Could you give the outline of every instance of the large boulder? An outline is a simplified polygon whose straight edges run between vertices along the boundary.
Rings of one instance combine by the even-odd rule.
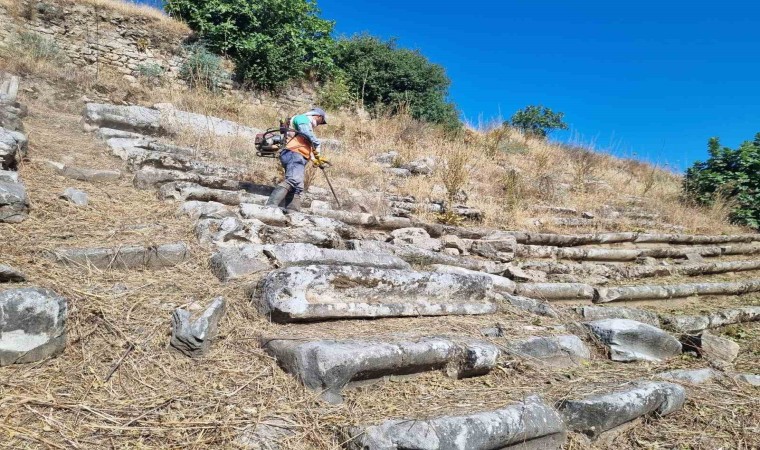
[[[665,382],[640,382],[621,390],[609,394],[593,395],[577,400],[564,400],[557,405],[567,426],[571,430],[585,434],[593,438],[598,438],[604,432],[641,417],[652,415],[665,416],[681,409],[685,401],[686,395],[684,388],[676,384]]]
[[[349,436],[347,445],[350,450],[487,450],[503,449],[542,450],[560,450],[566,439],[564,423],[558,413],[538,396],[530,396],[520,403],[512,404],[501,409],[458,416],[451,416],[422,420],[408,419],[388,420],[379,425],[373,426],[355,427],[346,431]]]
[[[40,361],[64,352],[66,337],[67,300],[50,290],[41,288],[24,288],[0,291],[0,366]]]
[[[265,277],[257,288],[252,289],[253,299],[261,313],[278,322],[297,322],[342,319],[365,319],[370,318],[492,314],[498,309],[491,296],[492,282],[487,277],[362,267],[340,266],[308,266],[289,268],[272,272]]]
[[[682,350],[681,343],[675,338],[659,328],[636,321],[625,319],[605,319],[584,324],[592,332],[610,349],[610,358],[614,361],[628,362],[635,361],[653,361],[658,362],[681,354]]]

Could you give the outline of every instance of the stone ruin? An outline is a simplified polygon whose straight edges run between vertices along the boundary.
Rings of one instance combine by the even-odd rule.
[[[555,404],[536,394],[494,410],[447,414],[416,421],[402,415],[381,422],[341,428],[342,442],[351,449],[449,449],[488,450],[496,448],[560,449],[572,432],[594,442],[643,418],[659,418],[680,410],[689,396],[688,388],[718,378],[731,378],[740,383],[757,384],[757,374],[738,373],[731,368],[739,347],[729,339],[710,334],[712,328],[760,320],[760,307],[750,305],[688,316],[671,314],[662,306],[686,298],[709,299],[760,292],[760,280],[749,275],[734,283],[707,280],[718,273],[756,273],[760,268],[760,234],[713,236],[647,232],[552,234],[441,225],[415,219],[413,207],[400,208],[398,195],[384,198],[393,216],[332,208],[328,194],[314,188],[307,193],[305,210],[297,213],[264,206],[271,187],[238,181],[239,168],[214,165],[194,150],[166,144],[165,116],[191,127],[201,126],[221,135],[247,135],[256,131],[224,120],[178,111],[90,103],[85,110],[86,129],[95,133],[133,175],[136,189],[154,189],[161,200],[177,203],[178,213],[190,217],[199,243],[206,250],[211,271],[223,282],[246,286],[248,307],[275,323],[302,323],[314,327],[336,320],[376,320],[381,331],[383,319],[434,316],[492,316],[508,310],[526,316],[562,318],[564,325],[555,328],[539,327],[518,339],[506,336],[500,326],[482,329],[480,335],[427,335],[423,329],[407,334],[380,332],[360,338],[330,338],[261,336],[261,346],[289,374],[329,403],[340,403],[348,390],[396,377],[439,371],[455,379],[478,377],[516,360],[548,370],[571,367],[582,369],[598,344],[615,364],[647,360],[666,363],[689,351],[712,364],[706,370],[661,372],[656,380],[633,379],[624,385],[600,387],[594,395],[573,395]],[[1,364],[28,362],[59,355],[65,344],[66,301],[51,291],[15,289],[0,292]],[[187,243],[166,243],[151,247],[54,249],[47,257],[53,262],[84,270],[152,270],[181,264],[187,257]],[[212,348],[228,299],[217,298],[198,316],[180,308],[173,313],[171,345],[186,356],[202,357]],[[14,326],[28,301],[44,313],[23,330]],[[15,170],[22,155],[19,132],[8,130],[6,135],[19,137],[14,153],[6,152],[7,168]],[[24,273],[0,265],[0,282],[19,282]],[[242,440],[255,447],[257,439],[277,442],[263,427]],[[676,284],[657,280],[674,275],[685,279]],[[28,202],[13,207],[27,212]],[[17,342],[35,342],[21,349]],[[19,185],[16,178],[1,183]]]

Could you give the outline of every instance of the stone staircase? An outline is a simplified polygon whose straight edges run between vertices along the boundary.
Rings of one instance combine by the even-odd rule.
[[[237,124],[175,110],[87,104],[84,123],[133,174],[134,188],[155,190],[158,199],[176,204],[177,212],[192,222],[197,243],[160,241],[153,246],[132,245],[53,248],[45,256],[51,263],[75,270],[158,270],[183,264],[191,258],[190,246],[199,245],[209,270],[239,298],[216,299],[197,322],[186,309],[175,310],[171,345],[190,357],[205,355],[224,323],[218,323],[232,303],[272,322],[265,333],[257,333],[261,349],[298,382],[328,404],[378,413],[336,418],[327,405],[319,410],[327,424],[318,433],[332,435],[332,442],[351,449],[509,449],[610,448],[615,438],[648,421],[680,412],[700,385],[717,382],[758,385],[758,375],[737,371],[733,365],[741,350],[731,339],[710,333],[710,329],[759,321],[760,235],[711,236],[638,232],[551,234],[449,226],[417,220],[407,207],[400,215],[378,215],[365,211],[331,209],[328,195],[316,188],[307,193],[304,212],[290,213],[264,206],[270,187],[237,180],[240,170],[208,162],[201,151],[172,145],[167,138],[181,126],[203,126],[223,135],[255,132]],[[299,426],[292,417],[244,430],[234,441],[247,448],[303,448],[291,440]],[[701,358],[697,370],[678,370],[683,353]],[[398,209],[398,196],[387,196],[389,210]],[[49,338],[60,344],[60,320]],[[20,298],[25,292],[11,289],[0,294]],[[655,373],[646,373],[640,364],[654,364]],[[38,360],[52,355],[40,352]]]

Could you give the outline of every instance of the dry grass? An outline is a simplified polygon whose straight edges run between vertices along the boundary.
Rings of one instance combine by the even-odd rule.
[[[86,6],[116,13],[125,16],[147,20],[161,31],[170,34],[170,37],[180,39],[186,36],[190,33],[190,29],[185,23],[172,18],[160,10],[143,4],[134,3],[129,1],[113,0],[50,0],[54,3],[69,6]],[[18,17],[25,13],[29,7],[25,5],[21,0],[0,0],[0,6],[5,7],[12,16]]]
[[[343,405],[326,405],[282,371],[258,344],[261,337],[316,338],[352,338],[391,333],[478,336],[480,328],[502,323],[508,337],[490,340],[498,346],[513,338],[556,333],[546,327],[571,321],[569,310],[558,319],[538,318],[513,309],[492,316],[389,319],[381,321],[340,321],[317,324],[276,325],[257,313],[244,293],[245,282],[222,284],[212,276],[208,267],[209,249],[195,244],[192,220],[174,215],[178,204],[158,202],[154,192],[133,190],[128,176],[118,182],[95,184],[61,178],[43,163],[46,158],[81,167],[120,168],[120,161],[110,156],[105,145],[80,130],[81,95],[113,101],[174,102],[178,107],[231,119],[261,128],[294,111],[273,111],[228,97],[155,88],[135,89],[109,76],[76,84],[77,74],[41,73],[24,79],[22,99],[31,112],[25,123],[31,140],[30,157],[19,170],[32,200],[32,216],[22,224],[0,226],[1,261],[25,270],[33,285],[52,288],[69,299],[68,344],[63,356],[45,362],[0,368],[0,448],[237,448],[236,440],[247,429],[279,418],[293,424],[293,434],[281,446],[285,449],[338,450],[341,440],[336,432],[347,425],[378,422],[387,418],[421,418],[500,407],[537,392],[550,401],[597,392],[635,379],[650,378],[665,369],[705,367],[706,361],[686,358],[663,364],[618,364],[608,361],[598,347],[588,365],[566,370],[547,370],[527,361],[510,360],[487,376],[454,381],[437,372],[349,390]],[[327,133],[344,141],[348,149],[330,156],[337,166],[332,175],[343,196],[355,189],[410,193],[421,199],[437,196],[441,188],[461,186],[470,194],[470,203],[487,211],[487,225],[522,227],[529,219],[528,205],[562,199],[564,205],[587,209],[612,200],[628,206],[627,195],[643,196],[663,216],[674,206],[679,178],[663,172],[655,183],[648,183],[635,165],[602,155],[594,158],[592,169],[574,165],[565,148],[525,138],[512,130],[503,131],[494,152],[488,152],[487,135],[474,134],[454,140],[405,116],[362,122],[348,114],[337,114]],[[693,448],[757,448],[757,392],[726,379],[690,391],[685,410],[626,432],[613,444],[615,449]],[[166,243],[181,240],[191,244],[191,259],[175,268],[152,271],[105,271],[56,265],[45,257],[47,251],[60,247]],[[228,299],[228,310],[210,354],[198,360],[189,360],[168,347],[171,311],[178,306],[199,307],[220,294]],[[185,133],[176,142],[214,150],[210,159],[247,168],[256,181],[269,182],[276,176],[277,162],[253,157],[251,142]],[[433,176],[391,180],[368,158],[386,150],[397,150],[405,162],[430,154],[442,161]],[[736,368],[757,373],[758,327],[741,327],[746,333],[742,338],[729,328],[722,331],[743,345]],[[688,305],[688,310],[758,303],[757,296],[727,299],[703,299]],[[57,199],[65,187],[87,190],[91,205],[79,209]],[[599,192],[580,182],[579,171],[609,183],[615,193]],[[714,233],[734,230],[716,218],[706,218],[697,226]],[[568,449],[591,448],[577,436],[572,436]],[[696,211],[682,205],[683,217],[669,215],[667,220],[685,220]],[[559,192],[562,182],[585,188]],[[661,312],[679,312],[664,305],[648,307]],[[104,379],[133,346],[110,380]],[[710,277],[722,281],[745,275]],[[669,195],[661,206],[658,195]],[[15,61],[2,61],[12,69]]]

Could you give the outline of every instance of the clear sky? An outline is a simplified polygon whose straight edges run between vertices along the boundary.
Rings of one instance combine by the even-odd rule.
[[[385,38],[396,37],[401,46],[418,49],[431,60],[444,66],[452,81],[451,96],[469,122],[509,117],[518,109],[530,104],[542,104],[565,114],[572,131],[554,134],[555,139],[592,143],[598,148],[623,156],[644,159],[682,170],[695,160],[706,158],[706,141],[711,136],[720,136],[723,143],[732,147],[760,132],[760,2],[749,0],[670,0],[608,1],[526,0],[486,1],[419,0],[317,0],[323,17],[336,21],[336,35],[348,35],[365,31]]]

